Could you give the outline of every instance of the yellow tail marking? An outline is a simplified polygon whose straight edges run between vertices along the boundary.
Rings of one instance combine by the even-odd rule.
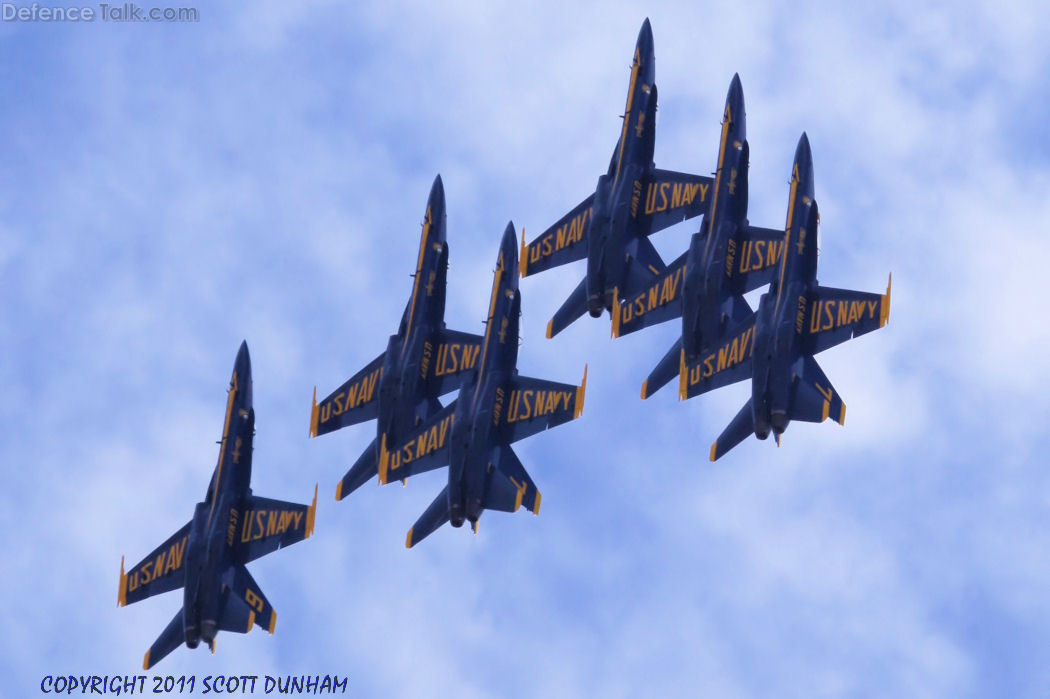
[[[525,230],[523,227],[521,234],[521,241],[519,261],[519,272],[521,277],[527,276],[527,253],[525,239]]]
[[[687,377],[684,348],[682,349],[680,355],[679,389],[679,401],[685,400],[687,397]]]
[[[316,401],[316,385],[313,390],[313,395],[311,412],[310,425],[308,432],[308,437],[316,437],[317,435],[319,412],[319,408]]]
[[[150,658],[150,652],[148,649],[144,656],[143,665],[143,670],[148,670],[150,666],[149,664]]]
[[[335,496],[335,500],[340,501],[342,498],[342,488],[343,484],[342,479],[337,485]]]
[[[268,628],[268,632],[272,635],[275,631],[276,619],[277,617],[276,612],[271,609],[270,623]]]
[[[211,654],[214,655],[215,653],[215,649],[216,643],[214,639],[213,639],[210,645]]]
[[[315,482],[315,489],[312,503],[308,508],[307,515],[307,519],[304,538],[309,538],[313,532],[316,513],[317,499],[318,486]]]
[[[641,387],[641,399],[646,401],[647,397],[647,378],[643,383]]]
[[[717,439],[712,445],[710,451],[709,457],[711,462],[716,461]]]
[[[541,495],[539,491],[536,491],[536,495],[533,508],[533,514],[538,515],[540,507]]]
[[[127,578],[124,569],[124,557],[123,555],[121,561],[120,574],[118,588],[118,607],[126,606],[126,594]]]
[[[842,403],[839,417],[838,421],[840,425],[844,425],[845,419],[846,405]]]
[[[611,329],[611,336],[616,339],[620,334],[621,312],[618,294],[618,287],[614,287],[614,294],[611,312],[611,318],[612,322]]]
[[[821,420],[822,422],[828,418],[829,414],[830,403],[828,400],[824,400],[822,407],[822,415]]]
[[[889,315],[891,291],[892,279],[892,273],[890,273],[886,292],[883,296],[882,301],[882,306],[880,310],[880,328],[886,325],[888,321]]]
[[[474,522],[472,522],[472,529],[475,536],[477,536],[478,532],[478,526],[479,520],[474,520]]]
[[[578,387],[576,395],[576,403],[574,411],[573,419],[578,418],[582,413],[585,400],[588,367],[585,363],[585,369],[581,385]]]
[[[255,612],[250,610],[246,633],[251,631],[253,629],[255,622]]]
[[[551,339],[552,335],[551,334],[551,330],[554,326],[554,319],[552,318],[547,321],[547,340]]]
[[[413,539],[412,541],[413,535],[414,527],[408,530],[406,537],[406,548],[411,548],[413,545]]]
[[[381,440],[380,460],[379,461],[378,472],[379,482],[381,485],[386,484],[387,480],[388,460],[389,456],[386,447],[386,435],[383,433]]]

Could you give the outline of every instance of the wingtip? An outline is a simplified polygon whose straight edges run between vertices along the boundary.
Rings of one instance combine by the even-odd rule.
[[[268,628],[268,633],[272,635],[274,634],[275,630],[277,615],[276,611],[271,609],[271,613],[270,622]]]
[[[683,402],[687,397],[687,376],[685,358],[685,351],[683,348],[680,353],[679,382],[679,387],[678,400]]]
[[[118,607],[126,606],[126,587],[127,579],[124,568],[125,557],[122,554],[120,569],[120,574],[118,586]]]
[[[573,419],[578,418],[582,413],[585,401],[588,367],[588,366],[586,363],[581,385],[577,389],[576,402]]]
[[[891,293],[892,279],[892,272],[889,275],[886,293],[883,296],[882,306],[880,314],[880,327],[885,326],[888,322],[889,317]]]
[[[709,456],[710,461],[712,462],[716,461],[717,457],[717,439],[711,446]]]
[[[250,610],[247,627],[245,633],[250,632],[253,628],[255,624],[255,612]]]
[[[149,670],[150,666],[150,652],[151,651],[147,650],[144,656],[143,663],[143,667],[142,665],[144,671]]]
[[[318,488],[318,484],[315,483],[315,489],[312,504],[308,507],[306,529],[304,538],[309,538],[313,533],[316,514]]]
[[[343,486],[343,481],[341,480],[337,485],[336,489],[335,496],[336,501],[341,501],[343,498],[342,490]]]
[[[641,388],[641,399],[645,401],[648,397],[647,388],[647,379],[643,381]]]
[[[413,535],[414,527],[408,530],[406,537],[406,548],[411,549],[414,543],[413,540]]]
[[[308,434],[308,438],[317,437],[318,419],[319,412],[316,400],[316,385],[313,389],[313,393],[311,413],[310,424]]]
[[[387,482],[388,461],[389,457],[386,446],[386,434],[384,433],[381,439],[380,452],[380,456],[378,468],[378,477],[380,485],[385,485]]]
[[[610,309],[611,321],[611,334],[612,338],[618,338],[620,335],[620,329],[621,319],[620,306],[618,294],[618,287],[614,287],[612,308]]]
[[[846,407],[844,403],[841,403],[840,413],[838,419],[839,424],[844,426],[845,422],[846,411]]]
[[[525,239],[525,230],[523,227],[521,235],[521,241],[519,259],[519,275],[523,277],[527,276],[527,253]]]
[[[541,494],[537,489],[533,509],[533,514],[538,515],[540,510],[541,498]]]
[[[552,339],[553,335],[552,330],[553,322],[553,318],[548,321],[546,329],[546,339]]]

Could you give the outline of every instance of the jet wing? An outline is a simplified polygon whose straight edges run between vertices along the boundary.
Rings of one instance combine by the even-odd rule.
[[[378,395],[376,389],[381,373],[386,352],[384,351],[364,368],[352,377],[318,404],[316,400],[316,388],[311,414],[310,436],[316,436],[334,431],[343,427],[376,418],[377,412]]]
[[[242,633],[247,633],[257,625],[268,630],[270,634],[274,633],[276,621],[276,613],[258,585],[243,565],[237,565],[231,568],[229,579],[224,581],[227,586],[223,592],[222,605],[218,626],[220,630]]]
[[[448,464],[449,458],[448,447],[457,401],[453,401],[449,405],[432,415],[423,423],[410,432],[400,444],[387,444],[385,434],[382,438],[378,468],[379,481],[382,485],[392,480],[401,480]]]
[[[429,359],[424,355],[423,373],[427,380],[426,395],[431,396],[439,396],[459,388],[465,374],[476,368],[483,339],[480,335],[444,329],[435,332],[424,348],[424,352],[431,352]]]
[[[283,547],[291,545],[309,537],[313,531],[316,508],[316,485],[313,502],[310,506],[249,495],[242,500],[241,512],[231,515],[230,527],[227,531],[227,543],[234,548],[234,559],[242,565]]]
[[[520,376],[513,377],[509,380],[506,402],[499,402],[493,410],[502,443],[509,444],[579,417],[582,412],[585,396],[587,371],[585,366],[583,381],[580,386]]]
[[[591,216],[594,194],[591,194],[549,228],[530,244],[526,245],[522,235],[522,247],[519,263],[521,276],[528,276],[558,266],[582,259],[587,255],[587,231]]]
[[[614,304],[612,311],[612,337],[619,337],[681,316],[682,310],[681,302],[683,282],[688,250],[669,265],[662,273],[652,276],[648,284],[637,293]]]
[[[892,276],[884,295],[818,286],[810,297],[805,321],[803,347],[806,354],[813,355],[853,338],[884,326],[888,322]]]
[[[679,380],[679,400],[685,400],[751,377],[753,345],[755,330],[755,316],[753,312],[741,322],[730,328],[714,346],[692,363],[687,363],[683,352],[681,362]]]
[[[644,212],[650,219],[649,234],[657,232],[677,223],[707,212],[713,179],[709,177],[659,169],[654,169],[647,185],[645,195]],[[632,212],[636,218],[638,212]]]
[[[125,573],[122,557],[118,591],[118,605],[123,606],[166,592],[182,587],[185,580],[184,562],[191,522],[187,523],[145,558]]]
[[[735,293],[743,294],[768,284],[774,280],[779,269],[780,255],[783,249],[786,235],[784,229],[772,229],[750,226],[739,237],[739,249],[736,249],[736,242],[731,240],[727,256],[726,272],[730,278]]]

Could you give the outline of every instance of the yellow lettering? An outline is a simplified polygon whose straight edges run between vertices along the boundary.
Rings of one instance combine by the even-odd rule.
[[[659,194],[662,201],[656,210],[661,212],[666,210],[668,206],[668,202],[667,191],[670,187],[670,183],[664,182],[659,185]]]

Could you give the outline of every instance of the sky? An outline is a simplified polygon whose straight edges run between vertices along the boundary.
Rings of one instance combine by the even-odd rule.
[[[746,383],[681,403],[670,386],[643,403],[639,384],[675,339],[675,322],[612,341],[607,320],[582,319],[551,341],[543,337],[547,320],[583,275],[583,262],[522,280],[521,373],[571,383],[589,366],[584,416],[514,446],[543,495],[540,515],[487,513],[477,536],[446,526],[409,551],[404,534],[444,484],[444,471],[421,475],[404,488],[369,485],[336,503],[334,486],[375,434],[372,423],[307,440],[311,391],[327,394],[383,350],[409,296],[426,196],[436,173],[445,184],[450,262],[446,323],[480,334],[500,235],[509,219],[530,240],[593,190],[618,136],[634,42],[647,11],[636,3],[258,2],[245,6],[206,4],[195,23],[0,22],[0,469],[0,521],[9,533],[1,576],[0,696],[35,696],[45,675],[141,674],[141,657],[182,603],[178,592],[117,608],[119,560],[138,561],[189,519],[214,470],[230,372],[241,340],[251,347],[256,417],[253,492],[304,503],[320,488],[314,537],[249,566],[279,616],[275,634],[219,634],[216,654],[180,647],[146,675],[344,675],[356,696],[913,696],[1045,696],[1050,686],[1050,477],[1044,452],[1050,409],[1050,320],[1043,301],[1050,221],[1049,14],[1040,2],[877,3],[664,3],[650,8],[660,100],[655,157],[657,167],[708,174],[714,169],[724,97],[734,72],[743,80],[751,158],[749,219],[758,226],[783,226],[793,150],[803,130],[811,139],[821,220],[820,283],[880,293],[893,272],[890,325],[818,356],[848,408],[846,425],[792,423],[780,447],[750,438],[713,465],[707,449],[750,394]],[[667,261],[686,250],[695,219],[653,236]]]

